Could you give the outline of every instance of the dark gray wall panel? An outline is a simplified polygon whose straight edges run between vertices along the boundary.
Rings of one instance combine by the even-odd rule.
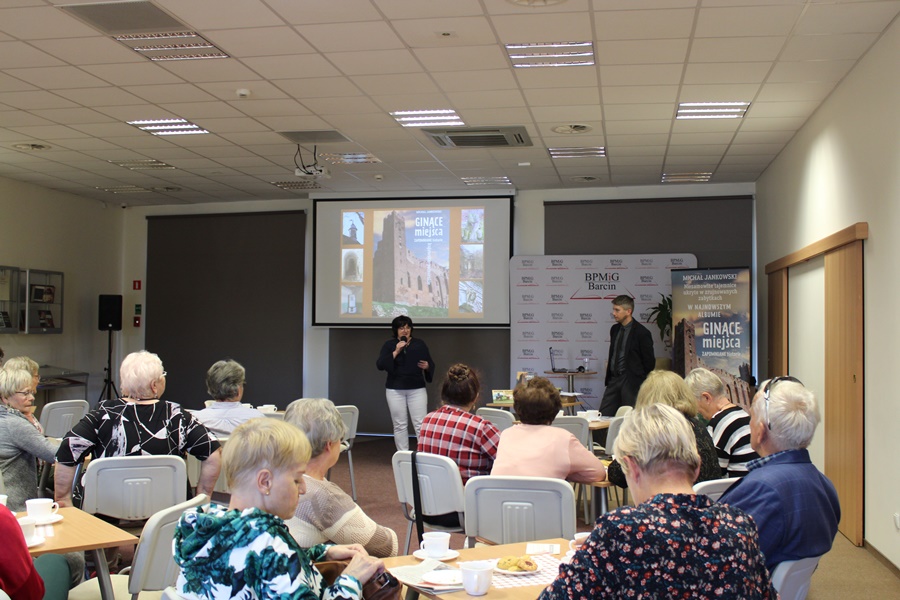
[[[735,197],[581,202],[545,202],[545,254],[550,255],[581,254],[640,254],[680,252],[694,253],[701,268],[748,266],[752,265],[752,198],[748,196]]]
[[[187,408],[201,408],[206,398],[205,375],[210,365],[219,359],[232,358],[245,366],[248,375],[244,401],[255,404],[274,404],[283,407],[302,393],[304,259],[306,215],[302,212],[149,217],[148,221],[148,254],[145,316],[147,349],[160,355],[168,373],[165,399],[180,403]]]

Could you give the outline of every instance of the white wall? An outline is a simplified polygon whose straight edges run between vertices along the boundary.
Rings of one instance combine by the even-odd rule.
[[[26,355],[40,363],[90,372],[88,400],[94,402],[99,396],[102,388],[107,357],[108,334],[98,330],[98,295],[103,294],[117,294],[121,288],[122,210],[110,208],[99,202],[0,177],[0,214],[2,218],[2,233],[0,237],[0,265],[64,272],[64,320],[62,334],[0,334],[0,343],[7,357]],[[54,392],[55,398],[78,397],[81,393],[80,388]]]
[[[897,311],[890,308],[890,299],[900,297],[898,262],[900,255],[900,122],[900,80],[897,76],[897,58],[900,54],[900,21],[896,21],[805,125],[757,183],[757,218],[760,297],[765,298],[766,283],[763,265],[857,222],[867,221],[871,237],[864,243],[865,279],[865,507],[865,539],[900,568],[900,533],[893,524],[892,514],[900,511],[900,483],[897,462],[900,451],[900,436],[894,428],[900,425],[900,406],[894,360],[900,324]],[[766,329],[761,326],[759,346],[764,354]]]

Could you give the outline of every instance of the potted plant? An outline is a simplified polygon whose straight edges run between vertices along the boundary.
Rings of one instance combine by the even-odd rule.
[[[667,347],[671,347],[671,338],[673,322],[672,309],[672,295],[665,296],[660,293],[662,299],[656,306],[652,308],[648,316],[648,323],[654,322],[659,329],[660,335],[660,339],[666,342]]]

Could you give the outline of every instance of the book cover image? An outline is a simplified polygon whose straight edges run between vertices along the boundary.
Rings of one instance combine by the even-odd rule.
[[[39,326],[43,328],[54,328],[54,324],[53,317],[51,311],[47,310],[39,310],[38,313]]]

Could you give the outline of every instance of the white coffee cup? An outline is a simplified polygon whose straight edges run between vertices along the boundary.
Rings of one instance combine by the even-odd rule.
[[[579,550],[589,536],[590,536],[591,532],[579,532],[574,535],[574,539],[569,541],[569,546],[571,550]]]
[[[8,495],[4,494],[0,494],[0,505],[6,506],[7,504],[8,499]]]
[[[445,532],[428,532],[423,534],[423,540],[421,546],[429,558],[440,558],[446,555],[449,550],[450,534]]]
[[[278,411],[276,405],[268,404],[264,404],[266,405],[261,405],[256,408],[261,412],[268,413],[274,412]]]
[[[584,412],[588,413],[587,414],[587,418],[591,420],[594,420],[599,419],[600,414],[600,410],[588,410]]]
[[[37,498],[25,501],[28,516],[38,521],[45,520],[49,518],[59,510],[59,505],[50,498]]]
[[[464,588],[467,593],[472,596],[481,596],[486,594],[491,587],[494,564],[490,561],[469,561],[459,563]]]
[[[23,533],[26,542],[31,540],[35,536],[36,520],[30,517],[20,517],[18,521]]]
[[[589,418],[588,413],[588,411],[577,411],[576,414],[576,416],[585,418]]]

